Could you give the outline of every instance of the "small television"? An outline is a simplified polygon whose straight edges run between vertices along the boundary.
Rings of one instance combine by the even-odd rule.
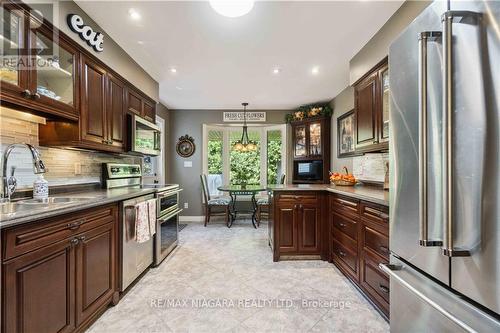
[[[295,161],[295,181],[323,181],[323,161],[320,160],[316,161]]]

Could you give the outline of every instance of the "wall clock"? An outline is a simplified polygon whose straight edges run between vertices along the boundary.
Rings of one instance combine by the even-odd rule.
[[[186,135],[179,138],[176,146],[176,150],[179,156],[186,158],[191,156],[193,155],[195,151],[195,147],[194,140],[191,136],[187,135]]]

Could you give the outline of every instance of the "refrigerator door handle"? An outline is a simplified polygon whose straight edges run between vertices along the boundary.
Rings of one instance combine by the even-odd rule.
[[[418,72],[419,122],[419,156],[418,160],[419,170],[419,186],[418,190],[419,200],[419,223],[420,227],[419,246],[428,247],[443,246],[442,240],[429,240],[428,223],[428,204],[427,170],[428,156],[427,148],[427,45],[428,41],[437,42],[441,42],[442,33],[439,31],[424,31],[419,34],[418,39],[419,50],[418,67]]]
[[[477,23],[481,17],[480,13],[465,11],[447,11],[442,15],[441,19],[443,26],[443,112],[442,120],[443,136],[443,168],[444,174],[442,179],[443,195],[443,216],[445,228],[444,233],[444,246],[442,247],[443,255],[450,257],[458,257],[471,256],[470,250],[458,248],[454,247],[453,241],[454,229],[454,185],[453,163],[454,157],[453,147],[454,127],[454,123],[453,119],[454,113],[453,59],[453,50],[452,31],[454,22],[461,23]]]
[[[477,332],[477,331],[452,314],[441,306],[435,302],[402,278],[397,272],[402,270],[404,268],[400,265],[397,265],[380,263],[379,268],[400,284],[406,288],[412,293],[419,297],[423,301],[439,312],[444,316],[466,331],[469,332]]]

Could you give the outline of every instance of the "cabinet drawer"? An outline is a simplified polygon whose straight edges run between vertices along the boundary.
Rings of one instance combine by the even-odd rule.
[[[358,259],[357,252],[352,250],[348,247],[343,245],[334,239],[333,244],[333,259],[338,262],[340,261],[341,265],[348,270],[351,275],[357,279],[358,265]]]
[[[351,215],[358,216],[359,214],[359,203],[357,200],[345,197],[340,197],[336,195],[332,198],[332,207],[334,212],[342,213],[346,213]]]
[[[353,239],[356,240],[358,239],[358,233],[357,229],[358,223],[355,221],[346,217],[337,214],[333,214],[333,226],[336,230],[332,231],[335,233],[339,231],[344,233]]]
[[[388,208],[383,206],[379,206],[377,205],[365,202],[362,202],[361,206],[360,215],[364,219],[379,223],[386,224],[388,224],[389,221]]]
[[[4,234],[4,259],[6,260],[34,250],[54,243],[63,240],[83,231],[86,231],[107,223],[113,222],[115,218],[116,206],[101,207],[72,214],[60,216],[40,222],[29,223],[21,226],[6,230]]]
[[[284,194],[278,194],[278,202],[287,202],[308,203],[316,203],[318,199],[318,197],[316,193],[310,193],[298,194],[286,193]]]
[[[390,284],[388,276],[382,271],[378,267],[378,263],[369,258],[365,256],[362,265],[363,265],[362,270],[361,284],[363,288],[369,296],[381,309],[388,317],[389,314],[390,290]]]
[[[389,238],[376,230],[364,224],[363,229],[364,248],[367,248],[371,250],[384,258],[389,259]]]
[[[342,232],[340,232],[336,229],[333,229],[333,239],[342,244],[343,246],[348,247],[353,251],[357,253],[358,243],[355,239],[353,239],[349,236]]]

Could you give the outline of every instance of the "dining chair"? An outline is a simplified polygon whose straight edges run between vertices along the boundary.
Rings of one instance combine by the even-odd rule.
[[[212,198],[209,191],[207,178],[206,174],[201,174],[200,178],[202,186],[204,201],[204,209],[205,215],[204,226],[206,227],[210,220],[210,216],[220,216],[224,215],[226,219],[226,224],[229,228],[230,209],[229,211],[230,199],[224,197],[216,198]]]
[[[267,196],[257,200],[257,206],[256,217],[257,225],[259,228],[262,217],[263,213],[267,215],[268,217],[269,213],[269,201],[268,196]],[[284,173],[280,179],[280,184],[284,184],[285,182],[286,176]]]

